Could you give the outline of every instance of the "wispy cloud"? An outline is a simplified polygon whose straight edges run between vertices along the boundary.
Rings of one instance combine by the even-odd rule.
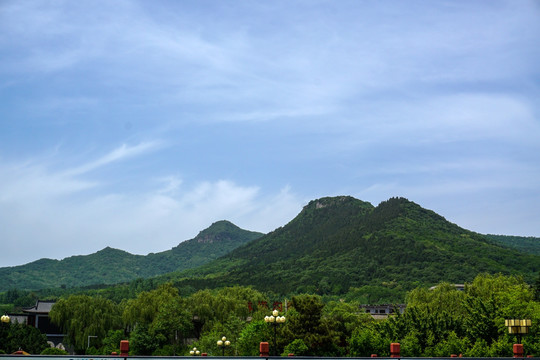
[[[110,164],[116,162],[143,154],[156,149],[161,145],[161,141],[153,141],[151,142],[144,142],[134,146],[131,146],[124,144],[98,159],[74,168],[70,169],[63,173],[64,176],[71,176],[83,174],[88,172]]]
[[[77,254],[92,253],[108,245],[134,253],[143,254],[170,249],[182,241],[193,237],[213,222],[224,219],[251,230],[268,232],[292,218],[301,208],[302,202],[287,188],[274,195],[263,195],[257,186],[243,186],[227,180],[205,181],[186,187],[181,178],[173,175],[154,179],[156,186],[147,190],[106,192],[84,191],[99,186],[107,186],[107,179],[100,179],[99,183],[86,179],[88,173],[100,167],[119,162],[141,155],[155,147],[151,142],[130,147],[123,145],[104,156],[77,168],[53,170],[49,164],[32,161],[20,165],[0,163],[0,217],[2,221],[0,236],[6,244],[2,251],[10,256],[4,259],[0,266],[16,265],[35,260],[36,254],[40,257],[61,258]],[[34,249],[30,254],[27,250],[28,246]]]
[[[375,203],[399,194],[450,214],[474,197],[487,207],[499,196],[517,206],[521,199],[537,197],[540,136],[538,80],[540,9],[535,1],[498,0],[486,2],[300,1],[245,2],[155,1],[6,1],[0,1],[0,196],[0,236],[7,239],[46,239],[64,254],[88,252],[110,245],[141,253],[169,248],[222,217],[251,229],[267,231],[290,220],[300,208],[302,200],[333,194],[352,194]],[[526,213],[538,213],[538,202],[530,201]],[[78,237],[84,239],[85,250],[75,251]],[[34,156],[57,146],[54,155]],[[527,228],[538,232],[537,222],[530,220]],[[29,160],[21,163],[12,154],[22,154]]]
[[[92,160],[83,165],[57,171],[54,170],[53,164],[57,163],[60,155],[60,150],[56,149],[53,155],[37,157],[37,158],[23,161],[7,160],[0,162],[0,201],[6,202],[21,199],[26,201],[42,199],[49,199],[77,193],[98,186],[97,180],[84,179],[80,176],[107,165],[141,155],[149,151],[154,150],[161,144],[158,140],[130,146],[124,144],[96,160]]]
[[[129,83],[130,93],[151,89],[153,96],[146,101],[186,104],[211,104],[220,109],[225,119],[275,119],[281,114],[291,117],[303,117],[309,110],[331,114],[350,106],[350,101],[360,95],[418,85],[432,86],[444,83],[491,81],[498,78],[522,78],[533,65],[524,60],[535,37],[523,28],[534,26],[533,15],[526,18],[514,16],[533,6],[525,2],[512,6],[499,3],[489,9],[484,6],[436,3],[428,7],[414,3],[403,8],[377,3],[361,6],[353,2],[340,4],[277,3],[272,7],[240,6],[236,22],[226,21],[208,22],[216,8],[199,13],[193,3],[183,7],[177,3],[165,18],[145,11],[145,4],[137,1],[99,2],[99,6],[92,6],[92,17],[84,11],[88,3],[60,2],[50,8],[38,2],[21,3],[13,2],[5,7],[6,18],[18,19],[4,23],[3,30],[13,38],[13,45],[26,42],[27,46],[20,48],[19,57],[3,61],[23,72],[38,73],[46,70],[60,73],[67,70],[72,78],[88,75],[82,81],[90,85],[104,85],[115,98]],[[285,33],[269,23],[269,18],[279,19],[291,33]],[[326,23],[321,24],[320,14],[331,6],[335,17],[324,17]],[[301,13],[313,15],[297,20]],[[490,59],[489,63],[480,63],[479,59]],[[408,21],[414,12],[415,22]],[[393,22],[381,21],[392,17]],[[256,26],[259,31],[248,31]]]

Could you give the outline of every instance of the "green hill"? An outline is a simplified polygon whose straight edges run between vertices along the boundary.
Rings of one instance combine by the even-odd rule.
[[[372,292],[398,294],[419,285],[433,285],[443,281],[458,283],[470,281],[479,273],[522,274],[530,283],[540,268],[540,257],[519,252],[493,243],[486,236],[469,231],[449,222],[439,215],[403,198],[393,198],[375,207],[365,202],[346,196],[319,199],[312,201],[287,225],[241,247],[217,260],[198,268],[175,275],[177,285],[199,288],[233,285],[252,285],[257,289],[285,295],[302,292],[339,295],[357,291],[361,293]]]
[[[531,254],[540,255],[540,238],[534,237],[511,236],[501,235],[496,235],[488,234],[487,237],[491,240],[497,243],[508,247],[513,248],[522,252]]]
[[[145,255],[134,255],[124,251],[108,247],[93,254],[82,256],[74,256],[61,260],[41,259],[31,263],[20,266],[0,268],[0,291],[5,291],[12,288],[32,290],[63,287],[79,287],[97,284],[113,284],[130,281],[139,278],[147,278],[162,274],[196,267],[209,262],[229,252],[239,246],[264,235],[260,233],[244,230],[227,221],[219,221],[202,231],[193,239],[182,242],[171,250]]]
[[[491,237],[469,231],[449,222],[441,216],[404,198],[391,198],[375,207],[371,204],[348,196],[322,198],[311,201],[292,221],[266,235],[243,230],[226,221],[221,221],[202,231],[194,239],[183,242],[171,250],[142,256],[108,248],[87,256],[74,256],[60,261],[44,259],[22,266],[0,269],[0,292],[12,288],[27,289],[87,287],[92,285],[123,283],[142,278],[149,279],[148,285],[171,280],[186,293],[199,289],[238,285],[252,286],[256,289],[282,295],[289,295],[303,292],[359,299],[366,302],[390,302],[401,301],[406,291],[421,285],[430,286],[440,282],[463,283],[471,280],[481,272],[521,275],[530,283],[534,282],[540,269],[540,256],[531,252],[526,253],[498,243]]]

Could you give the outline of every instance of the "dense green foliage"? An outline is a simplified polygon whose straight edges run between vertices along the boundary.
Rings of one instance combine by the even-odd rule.
[[[540,271],[537,279],[534,285],[534,297],[536,301],[540,301]]]
[[[40,268],[27,272],[14,268],[2,268],[13,270],[8,277],[30,278],[44,286],[43,279],[50,283],[70,285],[49,290],[42,289],[37,294],[41,299],[77,294],[98,295],[116,302],[136,297],[138,293],[154,289],[161,283],[173,282],[181,295],[189,295],[200,289],[239,285],[252,286],[261,291],[290,296],[301,293],[312,293],[331,298],[357,299],[364,303],[402,302],[407,291],[418,286],[435,284],[441,281],[460,283],[471,280],[480,272],[522,275],[529,283],[533,283],[540,268],[540,256],[521,252],[496,243],[490,238],[461,228],[433,212],[403,198],[392,198],[374,207],[370,204],[350,197],[341,196],[311,201],[295,219],[265,236],[243,230],[226,221],[217,222],[193,239],[165,252],[139,257],[112,249],[105,249],[93,255],[68,258],[49,268]],[[29,292],[24,296],[13,289],[0,295],[0,305],[5,312],[21,306],[31,306],[37,295]],[[94,285],[78,288],[78,284],[115,282],[133,276],[140,276],[137,280],[113,286]],[[142,279],[150,274],[165,273],[160,276]],[[220,259],[210,261],[224,254]]]
[[[134,298],[142,291],[149,291],[166,282],[172,282],[182,296],[188,296],[201,289],[238,285],[252,286],[258,290],[282,296],[290,296],[301,293],[313,293],[332,299],[340,298],[368,303],[393,303],[402,302],[407,291],[420,286],[430,286],[442,281],[461,283],[471,280],[481,272],[522,275],[527,282],[533,284],[540,269],[540,256],[521,252],[495,243],[485,236],[465,230],[447,221],[442,217],[403,198],[393,198],[374,207],[370,204],[350,197],[321,198],[310,202],[296,218],[286,225],[266,235],[246,243],[218,259],[197,268],[181,272],[174,272],[147,279],[140,278],[130,282],[113,286],[93,285],[83,288],[67,287],[40,291],[36,294],[14,289],[0,295],[0,301],[7,312],[18,306],[31,306],[37,297],[53,299],[74,294],[98,295],[116,302]],[[216,255],[212,248],[245,235],[256,237],[257,233],[248,233],[227,222],[218,222],[195,238],[168,252],[149,255],[143,258],[190,255],[195,263],[198,252]],[[189,246],[200,250],[186,251]],[[171,263],[166,259],[158,263]]]
[[[435,357],[461,353],[465,356],[473,357],[480,356],[512,356],[512,345],[516,340],[515,336],[509,335],[504,320],[510,318],[524,318],[532,320],[531,333],[523,338],[525,353],[537,355],[540,351],[540,303],[534,301],[531,289],[522,279],[513,276],[491,275],[479,275],[466,288],[465,292],[458,291],[450,284],[442,284],[432,291],[421,288],[416,289],[408,294],[407,309],[405,313],[381,322],[374,322],[363,328],[357,328],[350,340],[351,355],[364,356],[374,353],[388,355],[388,349],[386,345],[390,342],[401,342],[403,356],[422,356]]]
[[[49,315],[52,322],[60,325],[66,337],[66,342],[70,345],[79,353],[83,353],[87,347],[89,336],[96,337],[97,345],[100,346],[102,340],[110,329],[115,330],[121,328],[121,324],[120,309],[118,305],[109,300],[99,297],[92,297],[85,295],[73,295],[66,299],[60,299],[53,307]]]
[[[532,321],[530,332],[522,341],[526,354],[540,354],[540,302],[534,300],[534,291],[522,278],[514,276],[480,274],[467,284],[462,292],[449,283],[440,283],[433,290],[419,286],[406,294],[407,309],[388,318],[376,320],[361,310],[358,301],[325,301],[320,295],[306,294],[295,295],[287,301],[281,299],[283,308],[280,314],[286,316],[285,323],[272,325],[264,322],[264,317],[271,314],[272,302],[277,299],[248,287],[228,287],[217,290],[201,290],[183,297],[171,283],[164,284],[153,290],[141,292],[136,298],[116,304],[98,297],[72,295],[59,301],[53,308],[52,318],[66,330],[68,343],[74,345],[78,353],[105,355],[118,350],[120,339],[130,340],[130,355],[187,355],[194,346],[210,356],[221,356],[223,351],[215,343],[225,335],[232,343],[225,351],[225,355],[258,356],[260,341],[269,341],[272,351],[282,355],[292,354],[310,356],[388,356],[390,342],[400,342],[403,356],[447,357],[453,354],[462,354],[467,357],[498,356],[509,357],[516,338],[508,333],[503,320],[510,318],[526,318]],[[99,334],[89,349],[86,343],[88,334]],[[12,332],[4,327],[0,337]],[[43,350],[38,347],[32,350],[38,353]]]
[[[540,238],[534,237],[509,236],[503,235],[495,235],[489,234],[485,236],[495,242],[502,245],[527,253],[531,254],[540,255]]]
[[[113,284],[130,281],[139,278],[146,278],[174,271],[193,268],[211,261],[241,245],[262,236],[263,234],[240,229],[228,221],[218,221],[207,229],[200,232],[194,239],[183,242],[170,250],[157,253],[152,253],[145,256],[131,254],[121,250],[113,249],[109,247],[90,255],[84,256],[75,256],[60,260],[43,259],[21,266],[0,268],[0,291],[5,291],[13,288],[34,290],[47,288],[66,287],[78,287],[96,284]]]
[[[142,257],[139,267],[150,266],[143,258],[170,264],[188,255],[189,270],[173,272],[147,279],[141,278],[115,286],[91,285],[84,288],[69,286],[31,291],[13,288],[0,294],[3,311],[11,311],[34,304],[37,297],[59,299],[50,314],[52,321],[61,326],[66,336],[65,342],[78,353],[98,355],[118,352],[120,339],[129,339],[132,355],[187,355],[193,346],[210,355],[222,355],[222,351],[215,342],[225,335],[231,342],[225,354],[257,356],[260,341],[270,341],[274,353],[316,356],[368,356],[374,353],[387,356],[390,342],[401,342],[403,356],[447,356],[460,353],[466,356],[510,356],[514,339],[503,325],[506,318],[530,318],[534,324],[523,341],[527,354],[540,354],[540,256],[515,250],[493,242],[491,238],[462,229],[436,214],[402,198],[393,198],[377,206],[349,197],[334,197],[312,201],[288,224],[264,236],[246,232],[227,222],[219,222],[171,251]],[[8,324],[0,329],[0,352],[11,352],[15,346],[36,354],[44,350],[43,336],[28,326]],[[408,304],[406,312],[384,320],[375,320],[359,308],[362,303],[400,303],[404,301]],[[283,307],[287,321],[274,327],[264,322],[274,303]],[[106,271],[90,255],[72,263]],[[216,256],[221,249],[227,254],[195,269],[201,254]],[[118,250],[105,249],[101,255],[111,263],[123,255]],[[240,247],[236,239],[245,235],[253,237]],[[465,291],[458,291],[451,283],[466,283]],[[223,250],[223,243],[229,243],[230,248]],[[155,271],[165,271],[167,264]],[[434,291],[427,288],[436,284]]]
[[[178,287],[211,288],[226,285],[252,285],[260,290],[285,295],[305,292],[328,296],[362,297],[363,302],[375,303],[403,301],[405,292],[420,285],[432,285],[442,281],[461,283],[471,280],[481,272],[523,275],[527,281],[533,282],[536,272],[540,270],[540,256],[522,253],[493,243],[484,236],[461,228],[433,212],[403,198],[393,198],[374,207],[370,204],[350,197],[321,198],[310,202],[297,217],[285,226],[234,250],[221,258],[201,267],[180,273],[175,277],[168,275],[167,279],[175,281]]]
[[[21,349],[29,353],[38,354],[48,347],[46,336],[37,329],[23,324],[0,323],[0,353],[4,353],[11,354]]]
[[[15,309],[19,309],[23,307],[29,307],[35,304],[38,296],[35,292],[16,289],[14,288],[0,294],[0,313],[5,313],[14,311]]]
[[[48,347],[42,351],[40,355],[68,355],[69,353],[65,350],[64,350],[57,348],[52,347]]]
[[[153,291],[146,292],[141,292],[136,299],[129,300],[126,304],[122,316],[125,324],[134,330],[134,339],[133,343],[134,351],[143,355],[150,355],[158,349],[168,344],[174,348],[178,348],[178,339],[187,338],[193,328],[192,317],[191,313],[186,310],[186,302],[178,295],[178,290],[169,284],[166,284]]]

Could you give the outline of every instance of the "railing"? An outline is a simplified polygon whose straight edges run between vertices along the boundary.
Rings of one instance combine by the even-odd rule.
[[[200,356],[129,356],[127,357],[119,355],[99,355],[95,356],[87,355],[23,355],[13,354],[15,355],[1,354],[0,360],[7,360],[22,357],[26,360],[116,360],[124,359],[137,360],[179,360],[179,358],[186,360],[202,360]],[[218,360],[234,359],[237,360],[274,360],[292,358],[296,360],[373,360],[373,357],[315,357],[295,356],[291,357],[269,356],[258,357],[230,356],[209,356],[210,358]],[[456,357],[398,357],[377,357],[378,360],[394,360],[398,359],[415,360],[456,360]],[[540,357],[528,357],[476,357],[460,358],[464,360],[514,360],[519,359],[536,360],[540,360]]]

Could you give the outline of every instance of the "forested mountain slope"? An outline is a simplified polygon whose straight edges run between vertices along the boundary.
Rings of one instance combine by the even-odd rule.
[[[197,267],[213,260],[229,252],[237,247],[264,235],[261,233],[244,230],[227,221],[219,221],[202,231],[193,239],[182,242],[171,250],[145,255],[134,255],[124,251],[108,247],[93,254],[82,256],[74,256],[61,260],[42,259],[25,265],[0,268],[0,291],[5,291],[13,288],[34,290],[59,287],[78,287],[96,284],[113,284],[130,281],[139,278],[146,278],[175,271]]]
[[[540,255],[540,238],[534,237],[511,236],[503,235],[496,235],[488,234],[487,237],[491,240],[502,245],[527,253],[531,254]]]
[[[401,293],[419,285],[435,284],[441,281],[460,283],[471,280],[479,273],[521,274],[531,282],[540,268],[540,257],[519,252],[493,243],[484,236],[461,228],[433,212],[403,198],[393,198],[375,207],[365,202],[346,196],[326,198],[312,201],[289,224],[239,248],[219,259],[202,267],[176,275],[177,285],[199,288],[229,285],[253,285],[256,289],[283,294],[306,292],[325,294],[346,294],[357,289],[361,292],[380,292],[387,288],[389,293]]]

